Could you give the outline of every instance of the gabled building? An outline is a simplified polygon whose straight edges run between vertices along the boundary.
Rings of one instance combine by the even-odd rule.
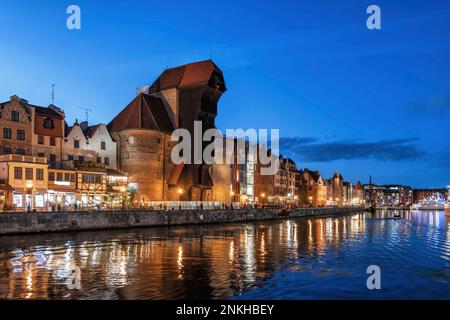
[[[355,185],[353,189],[353,198],[352,203],[355,205],[362,205],[365,203],[364,194],[364,190],[362,185],[360,181],[358,181]]]
[[[305,169],[299,172],[299,203],[304,206],[321,207],[326,206],[327,202],[327,189],[326,185],[323,180],[319,171],[314,171],[307,169]]]
[[[340,206],[342,206],[344,202],[344,180],[341,174],[337,172],[336,172],[333,177],[329,181],[327,196],[329,205]]]
[[[95,125],[91,126],[88,126],[87,122],[82,122],[80,126],[83,131],[88,142],[87,149],[96,152],[96,163],[103,163],[107,169],[117,170],[117,143],[115,142],[105,124],[100,124]]]
[[[63,148],[63,158],[65,163],[72,163],[74,160],[80,163],[90,162],[95,164],[97,161],[97,151],[91,149],[89,145],[89,141],[84,132],[78,120],[76,120],[72,127],[67,127]]]

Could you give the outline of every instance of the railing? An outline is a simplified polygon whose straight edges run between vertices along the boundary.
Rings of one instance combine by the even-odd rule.
[[[1,155],[0,158],[0,162],[21,162],[30,163],[43,164],[47,164],[47,158],[29,156],[17,155],[13,154],[10,154],[6,155]]]
[[[317,209],[321,210],[330,209],[360,208],[362,206],[328,207],[330,206],[320,207],[283,206],[268,205],[260,206],[247,206],[236,203],[235,205],[228,205],[224,204],[216,207],[201,206],[195,207],[183,206],[179,207],[173,206],[153,206],[131,207],[123,207],[119,206],[115,207],[109,207],[97,208],[89,206],[82,207],[68,206],[56,206],[54,210],[47,208],[38,208],[30,210],[25,208],[11,208],[4,210],[0,210],[0,214],[5,213],[27,214],[32,213],[72,213],[79,212],[83,213],[102,212],[125,212],[148,211],[164,211],[168,212],[172,211],[209,210],[233,210],[250,209],[254,208],[258,209],[286,209],[290,210],[301,209]]]

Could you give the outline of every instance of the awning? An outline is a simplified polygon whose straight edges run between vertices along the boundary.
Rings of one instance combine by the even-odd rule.
[[[170,187],[174,187],[177,186],[179,178],[181,174],[184,167],[184,162],[182,162],[174,167],[169,177],[168,183]]]

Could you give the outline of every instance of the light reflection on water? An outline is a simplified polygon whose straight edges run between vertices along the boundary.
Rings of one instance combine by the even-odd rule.
[[[311,299],[332,298],[344,299],[373,298],[427,298],[450,299],[450,219],[441,212],[407,212],[383,211],[375,214],[365,213],[336,218],[307,219],[261,222],[239,225],[234,224],[197,227],[157,228],[77,233],[3,237],[0,241],[0,299],[169,299],[190,298]],[[373,264],[380,265],[382,272],[382,290],[375,292],[366,289],[367,267]],[[70,290],[64,285],[74,265],[81,268],[81,290]],[[400,213],[403,219],[392,219],[396,213]]]

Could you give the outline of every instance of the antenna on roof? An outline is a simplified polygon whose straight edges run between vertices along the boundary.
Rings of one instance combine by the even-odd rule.
[[[54,106],[55,92],[55,84],[53,84],[51,85],[52,89],[52,103]]]
[[[81,107],[79,108],[85,111],[86,122],[89,123],[88,121],[89,113],[90,112],[94,111],[93,110],[86,108]]]
[[[213,60],[213,52],[211,49],[210,56],[210,60]]]

